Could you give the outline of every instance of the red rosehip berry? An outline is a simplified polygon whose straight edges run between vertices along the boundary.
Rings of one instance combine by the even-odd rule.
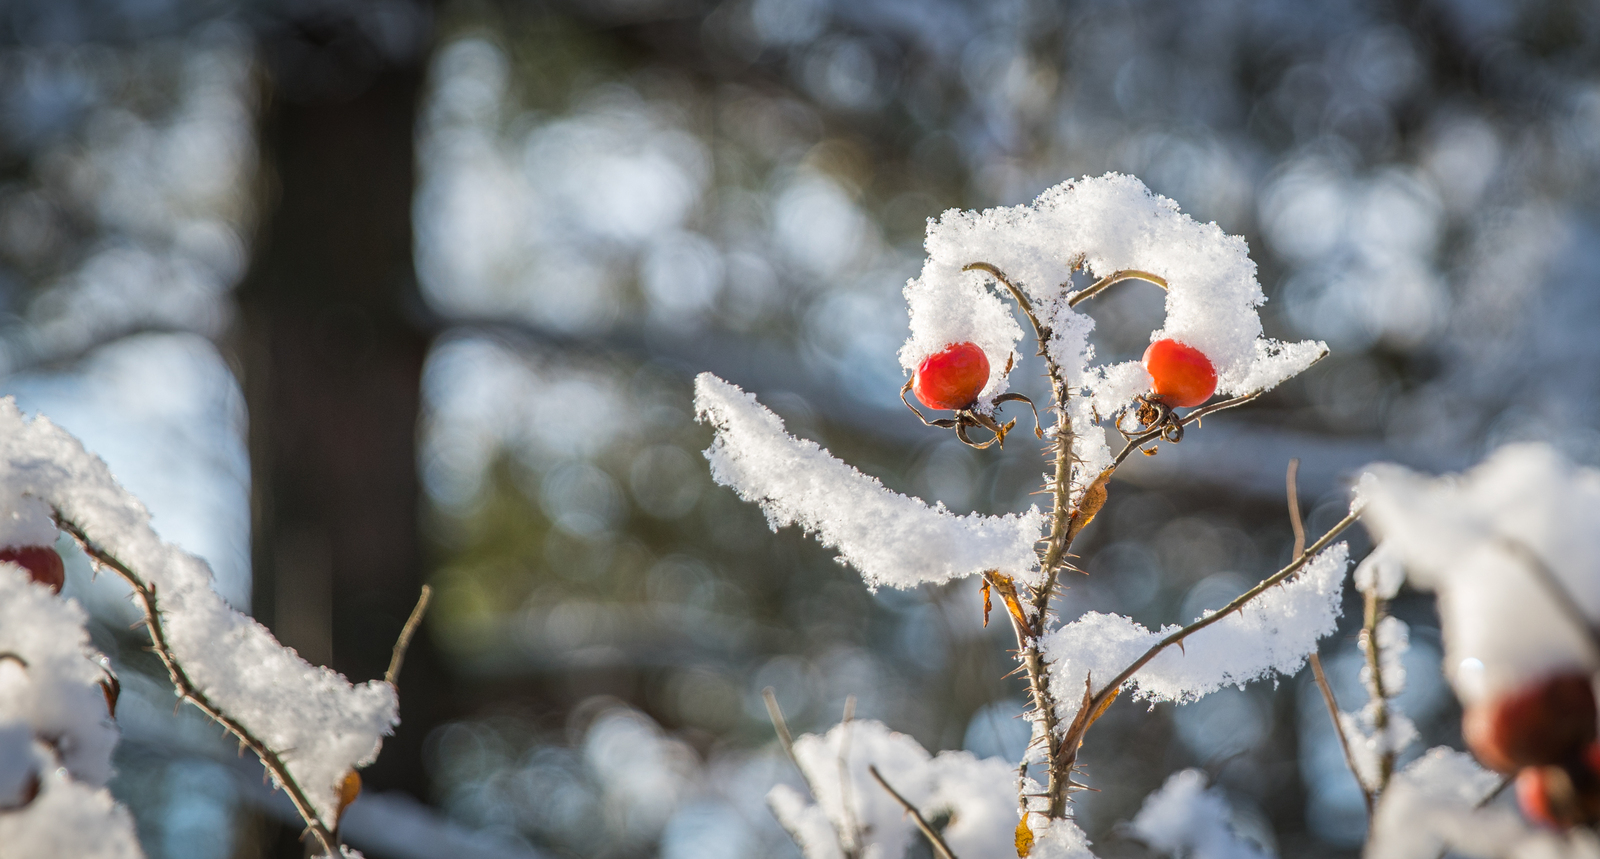
[[[950,345],[926,358],[917,369],[913,382],[913,392],[919,401],[931,409],[960,410],[971,406],[988,381],[990,366],[984,351],[970,341]]]
[[[1499,772],[1510,773],[1521,767],[1560,764],[1579,756],[1587,745],[1596,739],[1596,704],[1591,677],[1579,674],[1568,674],[1548,678],[1513,692],[1468,708],[1463,715],[1463,737],[1481,763]]]
[[[1161,339],[1152,343],[1144,353],[1143,364],[1152,378],[1154,394],[1170,406],[1187,408],[1200,405],[1211,397],[1217,386],[1216,372],[1208,358],[1199,350],[1171,339]]]
[[[1572,823],[1564,813],[1567,803],[1561,802],[1556,794],[1571,793],[1570,787],[1561,768],[1551,766],[1526,767],[1518,772],[1515,782],[1515,792],[1518,804],[1526,818],[1532,822],[1553,827],[1566,827]]]
[[[46,585],[56,593],[61,591],[65,580],[63,560],[53,548],[45,546],[0,547],[0,560],[14,563],[25,568],[33,582]]]

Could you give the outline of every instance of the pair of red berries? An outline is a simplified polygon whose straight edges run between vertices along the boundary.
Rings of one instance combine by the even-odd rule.
[[[962,342],[948,346],[924,360],[913,378],[913,391],[919,401],[932,409],[959,410],[971,407],[989,379],[990,364],[983,350],[972,342]],[[1151,343],[1143,357],[1143,362],[1152,379],[1153,393],[1169,406],[1187,408],[1200,405],[1210,398],[1216,389],[1217,379],[1215,371],[1207,357],[1199,350],[1171,339],[1162,339]]]
[[[33,582],[48,586],[56,593],[60,593],[65,581],[63,560],[53,548],[45,546],[0,547],[0,562],[12,562],[26,569]]]
[[[1565,827],[1600,821],[1600,745],[1597,741],[1597,709],[1592,678],[1581,674],[1562,674],[1467,708],[1463,717],[1463,737],[1482,764],[1502,773],[1517,773],[1516,790],[1519,804],[1527,818],[1547,825]]]

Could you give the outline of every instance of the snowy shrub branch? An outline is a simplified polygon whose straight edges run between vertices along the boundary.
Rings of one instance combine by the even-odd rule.
[[[1131,177],[1112,174],[1053,187],[1031,205],[977,212],[950,211],[929,225],[925,268],[905,289],[912,331],[899,357],[912,376],[906,385],[928,408],[954,410],[954,417],[922,422],[955,430],[960,440],[981,448],[1006,439],[995,409],[1022,396],[1007,392],[1022,333],[1006,299],[1029,321],[1051,388],[1053,424],[1040,432],[1051,465],[1042,491],[1052,499],[1049,513],[962,516],[891,492],[810,442],[788,436],[777,418],[736,387],[707,373],[696,380],[696,410],[717,432],[707,454],[714,479],[762,506],[774,528],[797,523],[861,572],[868,585],[904,587],[979,574],[987,606],[997,594],[1015,633],[1019,666],[1027,678],[1035,738],[1011,783],[1017,792],[1011,840],[995,837],[970,847],[928,827],[927,755],[904,738],[860,744],[878,757],[856,767],[880,788],[854,804],[843,802],[822,769],[843,767],[843,751],[807,757],[809,737],[793,742],[794,754],[817,805],[783,789],[773,791],[773,806],[809,858],[865,856],[847,819],[879,800],[919,821],[938,855],[1063,857],[1091,855],[1067,809],[1078,750],[1089,727],[1125,687],[1141,697],[1188,702],[1220,687],[1298,670],[1336,623],[1348,558],[1335,537],[1356,520],[1353,512],[1280,570],[1216,613],[1154,633],[1125,618],[1093,613],[1052,630],[1052,601],[1075,539],[1103,508],[1114,472],[1135,451],[1178,442],[1207,415],[1246,404],[1327,355],[1321,342],[1283,343],[1263,338],[1257,309],[1264,299],[1243,241],[1189,218]],[[1096,367],[1089,338],[1095,322],[1077,306],[1129,279],[1166,289],[1166,317],[1143,361]],[[1072,290],[1072,276],[1081,270],[1098,278],[1083,290]],[[995,438],[977,444],[965,433],[970,426],[989,429]],[[875,842],[884,856],[899,855],[903,840]],[[1122,435],[1122,448],[1113,455],[1106,428]],[[1027,775],[1032,764],[1042,768],[1043,786]],[[897,838],[914,829],[884,825]]]
[[[255,754],[304,819],[318,855],[354,855],[337,842],[337,819],[360,786],[355,771],[376,758],[383,738],[398,722],[395,680],[405,643],[397,645],[390,678],[354,685],[330,669],[311,665],[277,642],[264,627],[228,606],[213,588],[210,570],[198,559],[160,540],[150,527],[148,512],[116,483],[102,461],[85,451],[78,441],[43,417],[26,420],[10,398],[0,403],[0,547],[35,547],[52,555],[58,529],[74,539],[97,568],[109,569],[127,582],[140,606],[153,648],[168,672],[177,696],[219,723]],[[54,596],[44,584],[22,584],[22,597],[0,594],[0,611],[43,599],[67,611],[56,623],[72,625],[71,635],[10,613],[0,616],[0,649],[18,660],[0,660],[0,673],[20,664],[30,686],[75,676],[92,695],[110,730],[68,732],[36,718],[18,736],[62,738],[48,754],[83,755],[86,749],[103,749],[103,764],[67,773],[92,788],[105,783],[114,738],[114,687],[100,685],[107,675],[88,646],[77,604]],[[89,851],[41,850],[28,855],[137,856],[135,841],[117,841],[127,813],[114,808],[96,834],[111,847]],[[37,653],[42,641],[51,637],[76,643],[87,668],[55,664]],[[21,773],[52,771],[29,766],[25,755],[11,754],[0,739],[0,792]],[[22,803],[28,820],[55,807],[53,777]],[[73,826],[70,814],[42,824],[49,831]],[[15,573],[0,563],[0,589],[10,588]],[[13,822],[11,814],[0,813],[0,837]],[[0,705],[0,738],[11,729]],[[84,803],[83,810],[109,804],[109,797]]]

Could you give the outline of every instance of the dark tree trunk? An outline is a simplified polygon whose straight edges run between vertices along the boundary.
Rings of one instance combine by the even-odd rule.
[[[415,443],[422,367],[429,339],[418,324],[410,210],[414,180],[413,129],[424,71],[422,51],[401,59],[382,56],[353,22],[297,21],[261,30],[267,78],[260,128],[264,204],[252,264],[238,295],[241,310],[236,359],[247,396],[253,485],[253,611],[288,645],[312,662],[330,665],[356,683],[383,676],[395,639],[422,586]],[[446,696],[442,669],[424,630],[414,642],[401,679],[402,725],[364,777],[368,789],[403,789],[425,799],[428,785],[421,764],[421,742]]]

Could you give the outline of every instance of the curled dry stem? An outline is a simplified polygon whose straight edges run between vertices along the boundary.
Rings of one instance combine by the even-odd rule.
[[[339,855],[338,840],[329,826],[322,821],[278,752],[268,746],[234,718],[222,710],[194,684],[168,644],[158,605],[155,585],[147,582],[125,564],[92,541],[77,523],[65,517],[58,508],[53,513],[58,528],[70,535],[97,565],[110,569],[130,585],[139,599],[153,647],[165,667],[181,699],[192,704],[239,739],[240,743],[251,750],[286,793],[322,852],[331,857]]]
[[[1068,306],[1073,307],[1082,302],[1099,294],[1115,284],[1129,280],[1142,280],[1156,285],[1165,290],[1169,288],[1168,282],[1163,278],[1150,272],[1130,269],[1115,272],[1100,279],[1090,286],[1074,294],[1067,299]]]
[[[1332,528],[1304,550],[1287,566],[1263,580],[1215,613],[1200,619],[1168,635],[1149,649],[1086,701],[1085,707],[1092,713],[1099,713],[1120,690],[1123,684],[1164,650],[1183,641],[1193,634],[1240,610],[1248,603],[1272,587],[1282,582],[1306,565],[1314,557],[1332,543],[1335,538],[1358,519],[1360,511],[1355,509],[1337,523]],[[1087,730],[1094,720],[1077,719],[1065,739],[1066,755],[1073,760]]]
[[[956,859],[953,853],[940,835],[928,822],[918,809],[888,783],[875,765],[868,765],[869,772],[882,788],[892,796],[913,818],[915,824],[928,841],[937,859]]]

